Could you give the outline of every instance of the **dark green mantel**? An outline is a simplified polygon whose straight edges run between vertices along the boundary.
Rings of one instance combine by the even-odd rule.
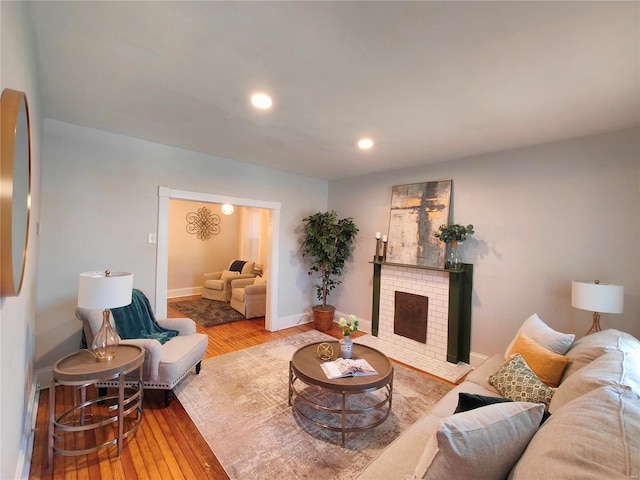
[[[382,265],[445,272],[449,274],[449,307],[448,332],[447,361],[453,363],[464,362],[469,364],[471,324],[471,308],[473,277],[473,264],[462,264],[461,268],[457,270],[382,262],[370,262],[374,264],[372,322],[372,335],[378,336],[379,320],[381,277]]]

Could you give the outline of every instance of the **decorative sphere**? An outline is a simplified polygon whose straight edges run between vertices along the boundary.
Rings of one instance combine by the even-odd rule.
[[[334,355],[333,347],[328,343],[324,342],[320,344],[319,344],[317,348],[317,354],[320,359],[325,360],[331,360],[333,357],[333,353]]]

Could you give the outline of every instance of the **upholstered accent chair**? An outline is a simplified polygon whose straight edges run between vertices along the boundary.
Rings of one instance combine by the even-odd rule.
[[[231,290],[232,292],[230,302],[231,307],[244,315],[246,319],[264,316],[266,312],[266,290],[267,284],[265,279],[261,277],[254,277],[256,278],[236,279],[231,281]]]
[[[229,303],[231,298],[231,281],[234,280],[249,278],[256,278],[254,272],[255,262],[251,261],[244,261],[236,260],[230,264],[229,269],[218,272],[204,273],[204,283],[202,293],[202,298],[220,301]]]
[[[196,326],[194,321],[188,318],[156,319],[160,327],[178,331],[177,335],[162,344],[157,339],[147,338],[121,339],[120,344],[141,346],[145,351],[145,357],[143,365],[143,384],[145,389],[155,389],[164,390],[164,396],[165,406],[169,405],[173,395],[172,390],[194,367],[196,375],[200,372],[201,362],[205,355],[208,344],[208,335],[196,333]],[[83,322],[83,329],[87,345],[91,345],[102,323],[102,310],[95,310],[76,308],[76,317]],[[119,386],[117,380],[112,380],[99,383],[98,388],[115,387]],[[110,314],[111,325],[116,329],[112,314]]]

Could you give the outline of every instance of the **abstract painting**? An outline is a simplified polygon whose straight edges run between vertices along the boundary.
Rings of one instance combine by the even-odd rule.
[[[434,237],[434,233],[438,231],[440,225],[445,225],[449,223],[449,212],[452,184],[451,180],[438,181],[396,186],[392,186],[392,193],[388,242],[387,262],[408,265],[444,268],[446,251],[446,244]]]

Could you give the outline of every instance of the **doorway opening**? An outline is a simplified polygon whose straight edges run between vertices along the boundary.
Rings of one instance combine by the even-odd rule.
[[[280,213],[281,207],[280,202],[272,202],[219,195],[206,193],[178,190],[167,187],[160,186],[158,194],[159,198],[156,267],[155,307],[156,315],[160,318],[166,317],[167,303],[168,268],[169,204],[171,199],[188,200],[206,203],[224,204],[226,203],[238,206],[258,208],[268,211],[267,243],[270,247],[268,251],[268,262],[269,268],[266,273],[267,279],[267,300],[265,320],[265,328],[270,331],[275,331],[280,329],[278,325],[277,304],[278,253]]]

